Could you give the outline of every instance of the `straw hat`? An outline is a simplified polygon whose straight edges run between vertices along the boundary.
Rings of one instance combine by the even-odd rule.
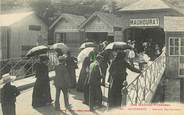
[[[96,59],[103,59],[103,56],[99,54],[96,56]]]
[[[41,61],[49,60],[49,57],[47,55],[43,54],[41,55],[39,55]]]
[[[16,78],[16,76],[12,76],[8,73],[3,75],[1,80],[0,81],[0,85],[3,84],[4,84],[14,81]]]
[[[65,61],[66,60],[66,56],[64,54],[63,56],[59,56],[58,59],[60,62]]]

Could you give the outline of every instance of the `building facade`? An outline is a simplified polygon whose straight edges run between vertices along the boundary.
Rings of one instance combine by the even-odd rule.
[[[62,42],[69,46],[72,54],[75,55],[77,55],[80,45],[84,40],[84,38],[83,31],[82,33],[79,29],[79,27],[86,19],[85,17],[71,14],[62,14],[62,15],[58,17],[58,18],[49,28],[49,30],[53,31],[53,39],[52,37],[53,43],[58,43]]]
[[[183,81],[184,82],[183,78],[184,70],[183,61],[184,63],[183,54],[184,50],[182,46],[183,46],[183,26],[184,20],[183,16],[182,9],[175,8],[175,7],[161,0],[140,0],[130,5],[121,9],[120,10],[119,15],[121,16],[123,24],[122,29],[123,35],[123,39],[124,41],[129,40],[129,39],[134,40],[141,44],[142,42],[147,41],[155,42],[161,46],[162,48],[166,46],[166,67],[165,74],[166,78],[165,81],[167,81],[165,85],[166,87],[164,91],[165,95],[164,99],[165,101],[174,102],[184,102],[184,85]]]
[[[122,21],[121,21],[120,17],[116,17],[118,16],[112,14],[99,12],[95,12],[80,26],[80,30],[84,32],[86,37],[89,41],[91,41],[99,43],[104,41],[105,40],[115,41],[122,40],[122,34],[121,29],[123,25]]]
[[[24,13],[20,13],[10,14],[0,15],[0,20],[1,36],[0,41],[1,45],[0,50],[0,59],[3,60],[3,59],[16,58],[24,57],[28,50],[35,46],[42,44],[48,45],[47,44],[47,40],[48,28],[46,24],[42,22],[42,20],[37,17],[33,12],[28,12]]]

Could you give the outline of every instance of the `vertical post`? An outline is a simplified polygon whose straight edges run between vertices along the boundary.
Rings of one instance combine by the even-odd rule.
[[[31,65],[32,69],[31,67],[32,71],[31,74],[35,73],[34,72],[34,63],[33,58],[31,59],[32,67]]]
[[[127,102],[127,96],[128,92],[127,87],[128,84],[127,81],[124,81],[123,83],[123,87],[121,91],[122,94],[121,107],[126,106]]]
[[[184,103],[184,79],[182,77],[180,80],[180,102],[183,103]]]
[[[145,73],[145,77],[142,73],[142,77],[144,77],[145,87],[144,85],[143,95],[143,99],[145,102],[146,93],[147,81],[147,76],[146,78],[147,74],[147,70]]]
[[[138,82],[138,78],[136,81],[136,95],[135,104],[139,103],[138,102],[138,95],[139,91]]]

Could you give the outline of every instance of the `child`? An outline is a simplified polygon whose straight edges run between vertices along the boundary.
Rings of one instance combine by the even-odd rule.
[[[12,85],[11,86],[11,82],[15,80],[16,77],[14,76],[10,76],[9,74],[5,74],[4,76],[3,74],[1,81],[3,85],[4,83],[4,85],[1,90],[1,103],[3,115],[16,115],[16,105],[15,107],[16,98],[20,93],[20,92],[17,88],[16,86]]]

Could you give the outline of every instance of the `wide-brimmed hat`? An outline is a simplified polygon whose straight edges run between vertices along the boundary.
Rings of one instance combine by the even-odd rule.
[[[66,56],[64,54],[63,56],[59,56],[58,58],[59,62],[65,61],[66,60]]]
[[[0,85],[8,83],[14,81],[16,78],[16,76],[13,76],[8,73],[3,75],[1,80],[0,81]]]
[[[103,59],[103,56],[99,54],[96,56],[96,58],[101,59]]]
[[[44,55],[39,55],[40,60],[42,61],[49,60],[49,57],[47,55],[43,54]]]

